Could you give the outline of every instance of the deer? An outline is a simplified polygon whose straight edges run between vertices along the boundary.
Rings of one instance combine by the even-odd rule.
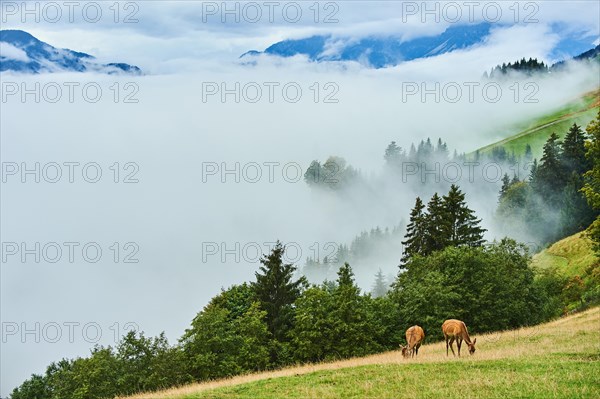
[[[418,355],[418,351],[425,337],[424,330],[420,326],[416,325],[411,327],[406,330],[406,338],[407,344],[406,346],[400,345],[401,350],[404,358],[413,357]]]
[[[476,338],[471,341],[465,323],[459,320],[453,319],[448,319],[442,325],[442,331],[444,335],[446,343],[447,356],[449,356],[448,347],[452,350],[453,355],[456,356],[453,347],[454,342],[456,339],[459,358],[463,339],[467,343],[469,352],[472,356],[475,351]]]

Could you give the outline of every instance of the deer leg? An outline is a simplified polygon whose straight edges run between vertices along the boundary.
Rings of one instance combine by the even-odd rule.
[[[455,339],[456,338],[452,337],[449,342],[450,348],[453,354],[453,356],[456,356],[455,352],[453,348],[453,344]]]
[[[462,339],[461,338],[457,338],[457,343],[458,353],[459,358],[460,356],[461,347],[462,343]]]
[[[445,337],[446,345],[447,352],[447,356],[449,356],[448,349],[449,345],[448,341],[449,343],[449,341],[448,337]]]

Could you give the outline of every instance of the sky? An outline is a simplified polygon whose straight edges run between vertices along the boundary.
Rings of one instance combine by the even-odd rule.
[[[1,130],[2,183],[1,200],[2,267],[0,275],[2,325],[0,395],[4,397],[32,373],[43,373],[49,362],[88,354],[94,344],[111,345],[130,327],[154,336],[164,330],[171,343],[178,339],[198,311],[222,288],[254,278],[258,252],[266,252],[277,238],[298,251],[288,259],[301,266],[306,256],[326,255],[332,242],[349,243],[360,231],[378,226],[391,228],[406,220],[415,196],[411,190],[389,186],[377,194],[361,192],[342,198],[310,191],[300,177],[312,160],[339,154],[368,177],[381,173],[385,148],[393,139],[404,148],[427,137],[442,137],[451,148],[466,153],[515,133],[516,126],[557,108],[599,85],[597,68],[576,67],[563,76],[501,83],[499,97],[484,90],[483,72],[503,62],[532,56],[553,63],[553,49],[566,32],[598,37],[600,5],[597,1],[519,3],[517,16],[511,2],[477,3],[471,20],[463,2],[457,2],[465,18],[456,23],[452,9],[438,3],[439,14],[423,14],[415,2],[290,2],[274,5],[272,22],[265,3],[236,3],[241,17],[222,13],[221,2],[118,2],[77,3],[71,23],[68,8],[60,1],[61,19],[45,3],[27,2],[34,14],[23,13],[20,2],[0,1],[2,29],[21,29],[54,46],[90,53],[103,62],[125,62],[139,66],[145,73],[140,77],[65,73],[33,75],[2,73]],[[323,34],[352,39],[373,35],[396,36],[401,40],[442,33],[451,24],[487,21],[498,4],[503,14],[486,40],[475,47],[377,70],[355,63],[312,63],[301,57],[285,59],[261,57],[255,66],[241,64],[238,57],[249,50],[262,50],[279,40]],[[483,220],[490,240],[498,237],[491,220],[499,182],[490,180],[488,189],[466,198]],[[367,291],[379,266],[391,276],[398,270],[394,259],[382,255],[374,269],[357,271],[357,282]],[[5,97],[8,86],[39,91],[39,103],[32,94]],[[18,50],[2,45],[3,56],[22,57]],[[103,11],[97,22],[92,22],[97,3]],[[303,12],[298,22],[291,22],[298,5]],[[58,87],[62,97],[49,102]],[[263,17],[253,23],[256,7]],[[454,102],[452,92],[458,88],[460,97]]]

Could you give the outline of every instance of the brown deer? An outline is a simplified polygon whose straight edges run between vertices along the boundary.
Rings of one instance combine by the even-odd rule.
[[[445,338],[446,343],[447,355],[448,357],[448,346],[452,351],[453,355],[456,356],[453,348],[453,344],[456,339],[458,351],[458,355],[460,358],[460,352],[463,339],[467,343],[469,352],[472,356],[476,350],[475,346],[476,338],[471,341],[468,332],[467,328],[464,322],[454,319],[449,319],[444,322],[442,326],[442,330]]]
[[[407,344],[406,346],[400,345],[404,359],[410,356],[414,357],[418,355],[418,351],[425,337],[424,330],[420,326],[416,325],[406,330],[406,338]]]

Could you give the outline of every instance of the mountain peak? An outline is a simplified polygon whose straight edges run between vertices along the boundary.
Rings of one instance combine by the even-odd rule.
[[[378,68],[393,66],[405,61],[434,56],[471,46],[481,42],[490,33],[491,23],[481,23],[479,24],[451,26],[439,35],[422,37],[404,41],[395,36],[369,36],[357,40],[329,35],[317,35],[301,39],[289,39],[278,42],[268,47],[263,53],[282,57],[291,57],[297,55],[305,55],[312,61],[355,61],[367,64],[371,67]],[[257,52],[248,52],[242,56],[256,56]],[[332,46],[334,40],[336,45]]]
[[[11,71],[25,73],[42,73],[71,71],[72,72],[81,72],[92,71],[111,74],[119,73],[128,74],[142,74],[138,67],[123,63],[116,63],[102,64],[95,62],[95,57],[88,54],[67,49],[59,49],[38,39],[26,31],[20,30],[0,30],[0,51],[0,72]]]

